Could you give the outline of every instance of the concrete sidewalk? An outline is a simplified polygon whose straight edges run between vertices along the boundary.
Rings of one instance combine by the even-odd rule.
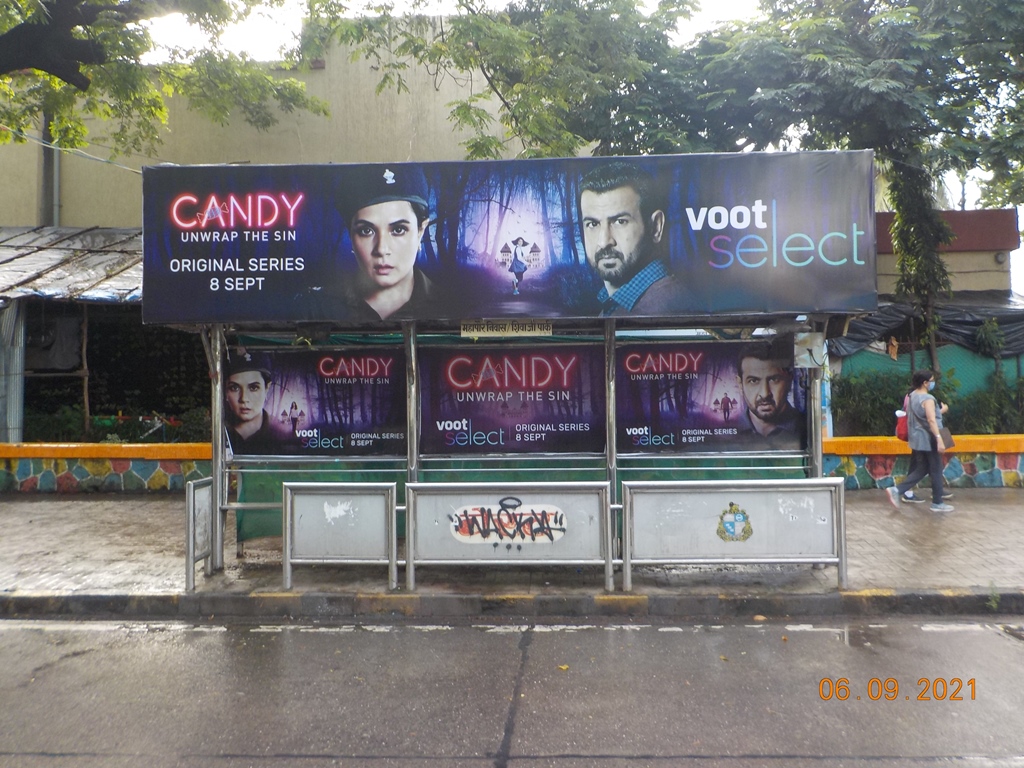
[[[145,619],[239,619],[343,621],[358,617],[581,617],[595,615],[653,619],[911,614],[1023,614],[1024,606],[1024,490],[1009,488],[954,489],[954,513],[935,516],[925,504],[891,508],[883,491],[846,492],[849,589],[838,590],[836,567],[786,566],[635,566],[632,593],[621,592],[621,574],[616,573],[616,593],[605,593],[602,568],[554,567],[499,568],[416,566],[417,590],[388,591],[386,566],[295,566],[292,591],[282,591],[281,539],[246,542],[244,558],[236,558],[233,517],[228,520],[224,570],[207,578],[196,568],[196,592],[185,592],[185,503],[182,495],[8,495],[0,497],[0,617],[63,616]]]

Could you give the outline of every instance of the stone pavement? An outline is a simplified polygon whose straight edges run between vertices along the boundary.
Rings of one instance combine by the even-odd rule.
[[[1012,488],[955,489],[954,513],[935,516],[926,505],[904,505],[896,512],[880,490],[846,492],[848,589],[839,590],[835,566],[634,566],[632,593],[623,593],[618,569],[615,593],[605,593],[602,567],[445,567],[417,565],[417,590],[407,592],[401,567],[398,590],[388,591],[386,566],[294,566],[292,591],[283,591],[280,538],[246,542],[244,558],[236,557],[233,517],[228,517],[224,570],[208,578],[196,567],[196,591],[185,591],[185,504],[183,495],[0,495],[0,617],[59,616],[147,619],[219,619],[343,621],[358,617],[404,617],[442,619],[482,616],[569,618],[599,615],[649,619],[916,614],[1024,614],[1024,490]]]

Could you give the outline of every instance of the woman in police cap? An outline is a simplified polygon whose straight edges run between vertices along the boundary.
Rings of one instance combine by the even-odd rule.
[[[355,318],[369,321],[430,316],[428,307],[434,292],[431,282],[415,265],[429,219],[427,182],[422,169],[412,164],[359,166],[344,170],[343,178],[342,209],[358,267],[352,289]]]
[[[230,447],[234,454],[268,454],[281,453],[288,440],[287,434],[278,431],[265,407],[271,378],[270,364],[265,355],[240,349],[228,354],[225,366],[225,419]]]

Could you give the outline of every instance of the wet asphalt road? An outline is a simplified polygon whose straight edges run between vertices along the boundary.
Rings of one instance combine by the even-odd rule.
[[[0,624],[0,767],[304,766],[581,768],[811,766],[1024,766],[1024,634],[1020,624],[965,621],[793,624],[782,622],[719,625],[673,624],[362,624],[335,626],[220,625],[2,620]]]

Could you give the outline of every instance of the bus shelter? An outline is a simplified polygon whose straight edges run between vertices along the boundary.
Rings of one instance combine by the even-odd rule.
[[[193,328],[202,334],[211,365],[213,432],[213,567],[222,567],[225,515],[234,512],[238,545],[261,536],[282,536],[294,562],[387,562],[394,587],[395,540],[406,539],[407,573],[419,562],[583,563],[623,561],[622,543],[646,539],[622,535],[624,497],[648,492],[649,484],[697,481],[727,484],[821,478],[821,381],[825,339],[842,331],[848,317],[876,309],[872,156],[868,151],[764,154],[333,166],[163,166],[144,169],[144,321]],[[795,535],[793,541],[815,541],[810,550],[757,546],[760,559],[827,560],[822,537]],[[720,540],[748,541],[743,512],[722,512]],[[638,497],[648,525],[657,525],[661,488],[653,505]],[[390,505],[398,510],[389,526],[379,520]],[[831,525],[835,551],[842,526]]]

